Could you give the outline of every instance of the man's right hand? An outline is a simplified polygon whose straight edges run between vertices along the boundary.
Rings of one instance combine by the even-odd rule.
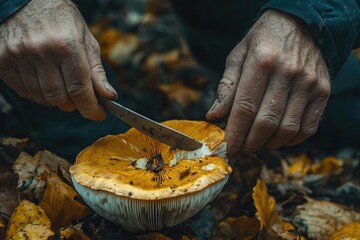
[[[103,120],[106,114],[103,109],[98,103],[95,93],[109,99],[115,99],[118,95],[108,82],[100,60],[100,50],[97,42],[91,33],[76,6],[69,0],[33,0],[0,25],[0,78],[21,96],[44,105],[56,106],[65,111],[72,111],[76,109],[86,118],[93,120]]]

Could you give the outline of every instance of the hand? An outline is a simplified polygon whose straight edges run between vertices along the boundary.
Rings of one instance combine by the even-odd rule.
[[[293,16],[274,10],[265,11],[243,40],[235,47],[227,58],[225,71],[218,88],[218,95],[214,104],[207,114],[207,119],[212,121],[224,118],[228,116],[228,120],[225,134],[228,145],[228,152],[230,156],[240,153],[253,153],[263,148],[270,149],[276,149],[285,145],[294,145],[300,143],[315,133],[330,94],[330,83],[328,71],[321,53],[306,26]]]
[[[97,42],[90,32],[76,6],[69,0],[33,0],[22,9],[0,25],[0,78],[21,96],[44,105],[56,106],[65,111],[72,111],[76,109],[86,118],[93,120],[103,120],[106,114],[97,101],[95,92],[108,99],[113,99],[117,97],[116,91],[109,85],[100,60],[100,50]]]

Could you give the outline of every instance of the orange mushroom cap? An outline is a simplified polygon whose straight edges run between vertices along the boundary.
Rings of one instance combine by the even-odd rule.
[[[135,129],[131,129],[125,133],[114,136],[110,135],[100,139],[79,154],[76,162],[70,169],[75,188],[83,198],[86,203],[100,215],[111,221],[122,224],[126,229],[133,231],[144,230],[157,230],[165,226],[173,226],[184,221],[194,215],[218,194],[227,181],[231,168],[226,161],[226,142],[224,142],[224,132],[219,126],[202,121],[174,120],[162,123],[188,135],[203,143],[202,148],[192,151],[174,149],[147,136]]]

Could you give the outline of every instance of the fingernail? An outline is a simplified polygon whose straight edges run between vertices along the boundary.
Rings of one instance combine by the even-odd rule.
[[[104,86],[106,90],[112,92],[117,98],[117,93],[115,89],[106,81],[104,79]]]

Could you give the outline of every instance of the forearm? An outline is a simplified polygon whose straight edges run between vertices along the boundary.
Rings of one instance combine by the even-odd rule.
[[[276,9],[293,15],[303,20],[307,25],[312,33],[314,38],[318,44],[327,64],[329,72],[333,79],[345,61],[352,48],[358,46],[360,26],[360,18],[359,1],[351,0],[330,0],[326,1],[314,0],[300,0],[296,1],[282,0],[269,0],[263,7],[261,13],[268,9]]]
[[[27,4],[31,0],[0,0],[0,23],[2,23],[4,21],[14,13],[20,9]]]

